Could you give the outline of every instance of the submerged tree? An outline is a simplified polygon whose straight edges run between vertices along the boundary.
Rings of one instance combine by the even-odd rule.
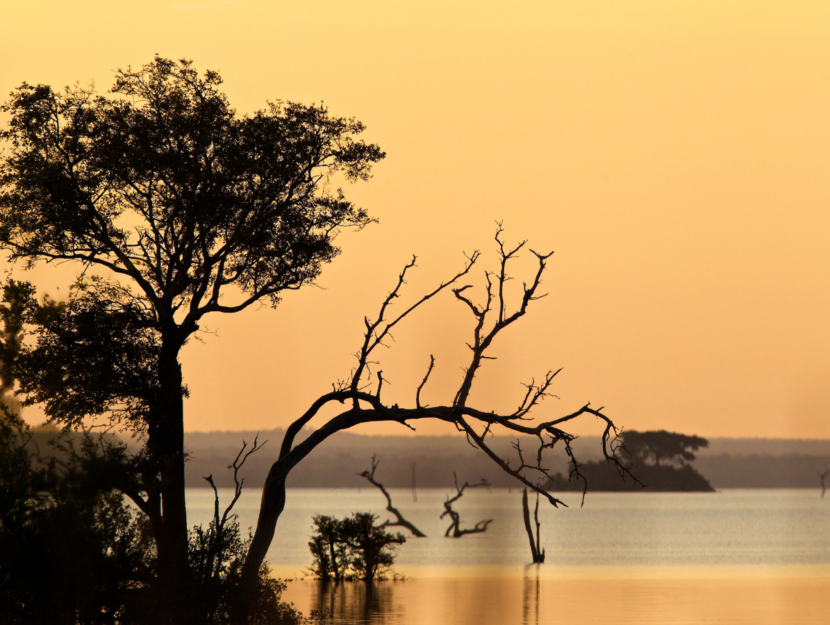
[[[454,472],[454,482],[456,490],[456,494],[446,499],[443,505],[445,509],[440,518],[447,516],[451,518],[451,523],[445,533],[445,537],[460,538],[466,535],[485,532],[490,523],[492,523],[492,519],[478,521],[473,528],[461,529],[460,524],[460,516],[458,512],[453,509],[453,504],[461,498],[467,488],[489,487],[489,483],[483,479],[480,482],[472,484],[466,482],[459,488],[456,474]]]
[[[401,533],[391,534],[385,530],[385,525],[376,523],[378,516],[368,512],[358,512],[344,519],[338,519],[320,514],[313,518],[314,530],[309,546],[314,560],[310,572],[323,581],[363,580],[370,583],[376,579],[385,579],[394,561],[395,549],[407,541]]]
[[[528,536],[532,557],[532,562],[536,564],[545,562],[545,550],[541,548],[540,535],[540,523],[538,514],[539,510],[539,495],[537,491],[536,496],[536,502],[534,512],[535,532],[535,536],[531,525],[529,509],[528,503],[527,488],[524,488],[522,497],[523,517],[526,532]]]
[[[308,545],[313,558],[313,562],[310,570],[313,575],[323,581],[343,581],[348,574],[349,558],[347,547],[340,539],[340,520],[326,515],[315,515],[313,519],[314,529],[311,539]]]

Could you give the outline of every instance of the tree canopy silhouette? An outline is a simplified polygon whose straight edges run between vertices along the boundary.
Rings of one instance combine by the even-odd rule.
[[[669,432],[664,430],[639,432],[634,430],[628,430],[623,433],[623,447],[631,456],[644,462],[653,460],[655,466],[660,466],[661,460],[670,464],[683,464],[693,461],[696,457],[694,453],[699,449],[708,447],[708,440],[700,437]]]
[[[168,607],[178,605],[175,595],[187,596],[187,525],[184,492],[183,397],[187,394],[177,356],[208,313],[234,313],[262,300],[276,306],[284,290],[296,290],[313,281],[339,251],[332,241],[339,228],[363,228],[371,218],[330,185],[336,173],[351,181],[368,179],[372,165],[385,156],[378,146],[357,139],[365,127],[357,120],[332,116],[325,106],[276,101],[251,115],[238,115],[220,90],[221,78],[215,71],[200,75],[188,60],[174,61],[158,57],[140,69],[117,70],[114,86],[105,96],[79,86],[58,92],[48,86],[23,84],[0,109],[12,118],[0,137],[11,147],[0,163],[0,245],[16,261],[77,261],[80,272],[103,271],[103,276],[84,282],[85,295],[64,320],[53,320],[47,350],[64,355],[61,363],[77,374],[70,389],[61,390],[49,376],[71,377],[57,366],[31,383],[37,399],[46,401],[48,416],[68,425],[91,413],[124,417],[145,433],[151,469],[142,494],[133,492],[137,505],[154,519],[160,572],[167,577]],[[101,379],[101,373],[114,369],[107,358],[137,366],[147,380],[134,387],[130,366],[118,380]],[[124,337],[109,348],[101,349],[114,337]]]

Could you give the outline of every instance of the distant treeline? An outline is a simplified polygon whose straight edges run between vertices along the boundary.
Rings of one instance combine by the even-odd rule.
[[[630,478],[622,479],[615,467],[610,463],[603,461],[585,463],[579,470],[584,479],[568,479],[567,475],[559,473],[545,486],[548,491],[582,491],[587,481],[588,491],[603,492],[633,492],[646,490],[652,492],[711,492],[715,489],[702,475],[693,469],[691,465],[685,465],[678,467],[668,466],[639,465],[631,470],[640,483]]]
[[[377,474],[386,486],[393,488],[411,488],[414,482],[417,488],[448,488],[453,486],[453,471],[458,472],[459,481],[487,479],[494,487],[517,487],[516,482],[459,436],[367,436],[343,432],[336,435],[312,454],[290,476],[288,486],[298,488],[359,488],[367,486],[359,473],[369,468],[372,454],[376,453],[381,461]],[[692,465],[714,488],[820,488],[818,474],[830,466],[830,440],[756,439],[732,439],[712,438],[708,450],[701,449]],[[186,465],[188,487],[208,487],[202,476],[213,475],[218,487],[231,487],[232,475],[226,468],[236,455],[243,439],[251,443],[257,432],[186,433],[186,447],[191,456]],[[276,456],[284,431],[279,429],[260,432],[260,441],[267,439],[266,447],[248,459],[244,471],[246,487],[261,487]],[[597,437],[581,437],[573,445],[580,462],[598,461],[599,442]],[[560,449],[550,456],[549,469],[568,475],[567,459]],[[514,438],[498,437],[492,440],[495,448],[505,456],[511,456]],[[657,484],[653,475],[644,478],[645,483]],[[529,440],[525,448],[532,448]]]
[[[714,456],[701,456],[694,463],[695,468],[709,480],[715,488],[821,488],[818,474],[830,467],[830,455],[821,456],[790,454],[782,456],[760,455],[736,456],[728,454],[721,454]]]

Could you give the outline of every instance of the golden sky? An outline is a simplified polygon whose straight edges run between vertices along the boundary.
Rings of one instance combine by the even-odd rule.
[[[186,348],[182,361],[192,397],[186,404],[188,430],[269,428],[287,424],[334,381],[348,375],[361,336],[362,316],[373,312],[412,253],[419,255],[419,269],[408,285],[412,297],[463,266],[463,252],[480,248],[492,268],[494,221],[503,220],[509,241],[528,239],[535,250],[555,251],[544,286],[551,296],[539,301],[526,319],[502,336],[472,398],[483,409],[508,410],[519,398],[522,382],[563,366],[554,392],[536,414],[548,418],[592,402],[629,429],[661,428],[706,436],[830,437],[830,2],[706,0],[485,2],[321,1],[66,2],[1,0],[0,92],[6,93],[23,81],[59,85],[94,81],[100,91],[110,87],[113,69],[149,62],[154,55],[193,58],[198,68],[220,70],[231,101],[241,113],[253,111],[270,99],[326,103],[334,114],[359,118],[388,155],[370,180],[345,191],[381,221],[360,233],[341,234],[342,255],[321,276],[319,287],[287,295],[281,307],[208,320],[212,332]],[[438,361],[424,399],[433,404],[450,402],[467,355],[472,319],[450,295],[422,312],[395,335],[396,343],[381,355],[389,400],[409,405],[432,352]],[[65,266],[56,273],[37,271],[37,282],[51,291],[70,274]],[[399,426],[360,430],[404,434]],[[576,432],[597,432],[596,423],[586,422]],[[422,424],[419,433],[439,433],[445,430]]]

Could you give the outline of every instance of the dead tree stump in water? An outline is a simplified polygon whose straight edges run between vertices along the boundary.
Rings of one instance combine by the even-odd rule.
[[[536,504],[534,514],[534,518],[536,527],[535,540],[531,525],[528,502],[527,488],[524,488],[522,500],[524,523],[529,540],[533,563],[545,563],[545,550],[540,547],[540,523],[538,518],[539,502],[539,496],[537,492]]]

